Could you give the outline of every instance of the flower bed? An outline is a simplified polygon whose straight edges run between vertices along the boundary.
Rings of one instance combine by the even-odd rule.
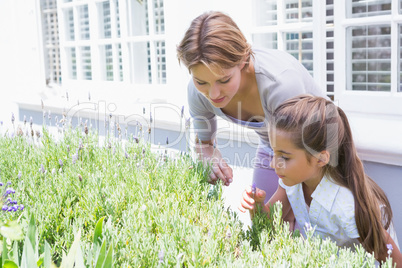
[[[4,134],[0,139],[0,182],[9,183],[15,191],[13,198],[20,204],[16,211],[3,211],[1,220],[4,227],[14,228],[16,221],[24,234],[25,240],[13,241],[17,237],[5,232],[0,233],[10,239],[3,239],[2,264],[30,267],[36,263],[49,268],[50,260],[58,266],[75,267],[134,267],[300,267],[374,267],[374,258],[360,247],[354,252],[339,248],[332,242],[312,237],[313,229],[306,238],[291,234],[280,221],[280,203],[275,210],[274,220],[270,221],[260,215],[256,218],[252,229],[244,232],[235,212],[225,210],[221,196],[222,186],[218,185],[211,191],[207,181],[207,170],[192,161],[191,157],[184,153],[173,158],[166,154],[151,151],[149,144],[136,137],[126,140],[108,137],[99,145],[99,139],[86,128],[64,129],[62,137],[56,139],[44,128],[40,131],[34,131],[31,125],[31,131],[21,131],[14,135]],[[384,267],[391,267],[389,260]]]

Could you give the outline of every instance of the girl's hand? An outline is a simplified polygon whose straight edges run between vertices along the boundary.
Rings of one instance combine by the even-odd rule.
[[[263,206],[264,211],[265,210],[264,205],[264,201],[266,196],[266,192],[265,191],[258,188],[256,188],[252,186],[248,186],[245,190],[242,195],[241,203],[239,207],[239,210],[245,214],[246,210],[250,210],[250,214],[252,217],[258,205],[259,206]]]
[[[223,158],[219,150],[214,146],[208,143],[203,143],[196,146],[196,151],[198,154],[200,160],[202,160],[205,165],[209,165],[211,168],[210,178],[209,183],[214,184],[220,179],[228,187],[233,180],[233,171],[232,169]]]

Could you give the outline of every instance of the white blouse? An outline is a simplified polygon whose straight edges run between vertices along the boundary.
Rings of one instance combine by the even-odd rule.
[[[358,244],[359,235],[355,220],[354,197],[350,190],[334,183],[329,179],[323,176],[323,178],[311,196],[312,199],[309,210],[307,208],[301,183],[290,187],[285,185],[281,179],[279,179],[279,185],[286,190],[287,195],[296,219],[297,223],[300,227],[300,232],[305,235],[304,226],[310,225],[315,229],[314,234],[323,238],[330,237],[331,240],[335,241],[338,246],[345,246],[353,249],[353,244]],[[388,231],[397,246],[399,247],[395,231],[391,225]]]

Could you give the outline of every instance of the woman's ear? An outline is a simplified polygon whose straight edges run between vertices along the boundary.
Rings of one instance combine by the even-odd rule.
[[[330,160],[330,153],[328,151],[324,150],[320,152],[318,156],[318,162],[317,162],[320,168],[321,167],[322,167],[328,164]]]

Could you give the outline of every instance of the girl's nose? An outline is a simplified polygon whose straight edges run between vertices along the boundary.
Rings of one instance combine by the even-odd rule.
[[[270,164],[270,167],[274,169],[275,169],[275,159],[274,161],[275,157],[272,157]]]

